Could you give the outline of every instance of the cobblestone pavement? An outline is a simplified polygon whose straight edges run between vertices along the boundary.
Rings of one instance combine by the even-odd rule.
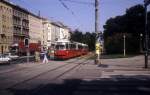
[[[136,56],[128,58],[108,59],[103,59],[101,60],[102,64],[98,66],[98,65],[94,64],[94,60],[88,60],[85,58],[77,58],[64,61],[51,61],[47,64],[37,63],[39,64],[19,64],[4,66],[0,66],[0,95],[150,95],[150,68],[146,69],[142,67],[144,67],[144,56]]]

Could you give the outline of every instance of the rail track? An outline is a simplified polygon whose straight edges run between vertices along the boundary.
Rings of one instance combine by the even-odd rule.
[[[12,72],[10,73],[22,70],[29,69],[33,67],[35,67],[35,66],[34,64],[33,66],[27,67],[22,67],[9,70],[5,70],[0,72],[0,74],[4,74],[8,73]],[[73,63],[89,55],[83,55],[85,56],[81,56],[73,59],[74,60],[70,59],[65,63]],[[40,64],[36,65],[36,67],[40,68],[39,67],[39,66],[43,66],[45,64]],[[22,63],[25,64],[27,63]],[[70,62],[70,60],[71,60],[71,61]]]
[[[47,74],[50,73],[57,71],[62,70],[62,68],[67,68],[67,66],[71,66],[71,68],[70,68],[66,70],[65,70],[56,76],[48,80],[51,81],[57,79],[62,76],[74,69],[78,67],[83,64],[86,64],[87,60],[85,58],[84,60],[82,56],[82,59],[78,60],[77,59],[75,60],[71,63],[67,63],[57,67],[53,68],[49,70],[47,70],[36,75],[32,77],[28,78],[24,80],[14,84],[6,88],[7,89],[9,90],[14,88],[18,86],[26,83],[30,81],[34,80]],[[37,90],[36,92],[38,92]]]

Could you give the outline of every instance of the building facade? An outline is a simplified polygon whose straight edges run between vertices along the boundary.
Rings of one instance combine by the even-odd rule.
[[[43,31],[41,30],[43,30],[42,25],[42,20],[39,16],[33,15],[35,14],[30,13],[29,18],[29,42],[32,43],[41,43],[42,41],[42,40],[41,36]]]
[[[13,21],[12,20],[13,10],[9,3],[6,2],[2,0],[0,0],[0,54],[2,54],[10,51],[9,50],[9,49],[11,45],[13,42],[13,25],[12,27],[13,23],[12,25]]]
[[[70,35],[69,28],[68,28],[63,24],[60,22],[56,22],[50,21],[46,19],[43,19],[43,29],[42,38],[42,42],[43,48],[44,46],[47,50],[49,46],[50,47],[54,45],[56,41],[66,39],[64,40],[69,40],[70,39]]]
[[[52,37],[51,32],[51,25],[50,21],[44,18],[42,19],[43,29],[41,37],[42,41],[41,44],[43,47],[43,49],[48,49],[49,46],[50,48],[51,44],[51,35]]]
[[[66,26],[63,25],[60,29],[60,35],[59,33],[60,37],[59,38],[61,39],[70,40],[70,35],[71,37],[70,33],[70,29]]]
[[[69,28],[66,27],[63,23],[59,22],[54,22],[44,18],[40,18],[40,17],[35,15],[27,10],[17,5],[15,5],[5,0],[0,0],[0,53],[1,53],[9,52],[11,46],[15,46],[19,45],[20,42],[24,42],[25,38],[29,38],[29,43],[40,43],[42,47],[41,46],[42,51],[44,49],[48,49],[48,47],[52,46],[56,41],[64,39],[70,39],[70,35]]]
[[[51,42],[54,43],[59,39],[60,35],[59,36],[60,32],[60,25],[59,24],[55,22],[51,22],[51,33],[52,37],[51,38]]]
[[[29,12],[25,9],[22,8],[18,6],[13,5],[12,8],[13,6],[13,43],[15,44],[21,42],[23,42],[25,38],[29,38]]]
[[[52,31],[53,39],[52,37],[53,40],[51,41],[55,41],[54,42],[58,40],[64,40],[62,39],[67,40],[71,39],[70,38],[70,29],[62,23],[60,22],[54,22],[50,23],[52,24]]]

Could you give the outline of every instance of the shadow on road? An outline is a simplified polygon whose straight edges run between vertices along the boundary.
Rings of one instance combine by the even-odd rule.
[[[110,76],[113,78],[105,78],[94,80],[86,80],[72,79],[64,80],[64,83],[60,84],[48,84],[44,86],[42,85],[38,86],[36,89],[30,90],[25,90],[9,89],[9,90],[12,94],[10,95],[150,95],[150,77],[142,76],[124,76],[120,75],[122,76]]]

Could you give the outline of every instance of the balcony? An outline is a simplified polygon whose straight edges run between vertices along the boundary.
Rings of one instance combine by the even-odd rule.
[[[4,34],[0,34],[0,35],[2,38],[7,36]]]
[[[3,37],[7,36],[6,35],[6,32],[2,31],[1,33],[0,31],[0,36]]]

